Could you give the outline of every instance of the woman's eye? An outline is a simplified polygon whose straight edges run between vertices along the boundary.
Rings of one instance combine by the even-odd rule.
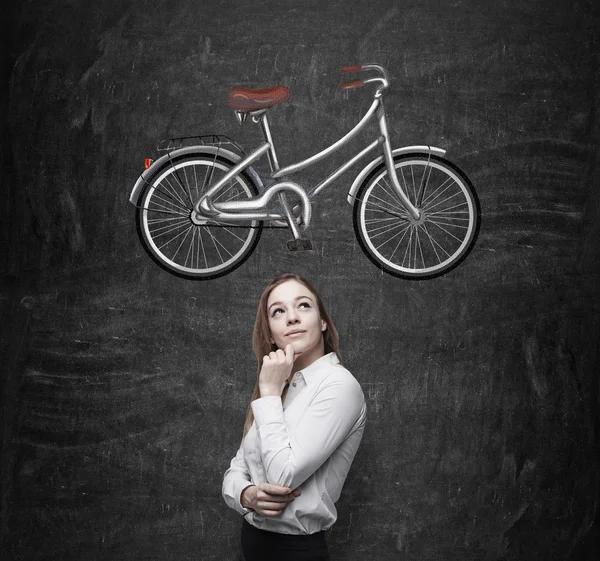
[[[279,313],[283,313],[283,309],[282,308],[278,308],[272,311],[272,317],[276,317],[274,316],[281,314]]]
[[[307,302],[301,302],[299,305],[299,307],[310,308],[310,304]]]

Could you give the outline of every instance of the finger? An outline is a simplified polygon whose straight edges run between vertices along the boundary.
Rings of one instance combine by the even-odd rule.
[[[258,490],[256,496],[257,500],[262,501],[282,502],[286,500],[287,495],[278,495],[269,493],[264,490]]]
[[[291,493],[288,495],[270,495],[267,493],[262,493],[256,496],[258,501],[262,501],[264,503],[268,502],[273,503],[277,503],[281,504],[285,506],[288,503],[293,501],[297,497]]]
[[[292,344],[287,344],[285,350],[285,354],[287,362],[292,363],[293,363],[294,360],[296,355]]]
[[[293,490],[291,494],[296,497],[301,495],[301,493],[300,489],[296,489],[294,490]]]
[[[268,483],[261,483],[258,489],[272,495],[286,495],[292,492],[290,488]]]
[[[271,517],[275,517],[280,516],[282,511],[278,510],[279,511],[265,510],[258,510],[258,513],[263,516]]]
[[[266,493],[263,491],[257,493],[257,500],[260,501],[265,502],[282,503],[286,503],[291,501],[295,499],[295,496],[291,493],[284,495],[277,495]]]
[[[288,501],[284,502],[258,501],[256,503],[257,507],[263,510],[269,510],[273,511],[282,510],[287,506]]]
[[[274,351],[271,351],[269,354],[269,358],[274,359],[275,359],[277,355],[276,354]]]

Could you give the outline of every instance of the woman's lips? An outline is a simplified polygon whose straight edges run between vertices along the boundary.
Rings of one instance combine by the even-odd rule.
[[[305,330],[294,330],[287,333],[286,336],[291,337],[301,335],[305,333]]]

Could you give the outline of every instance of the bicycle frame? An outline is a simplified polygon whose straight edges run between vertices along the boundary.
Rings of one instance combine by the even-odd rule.
[[[376,91],[374,100],[369,109],[356,126],[336,142],[314,155],[304,160],[280,169],[265,109],[250,113],[254,122],[260,124],[265,142],[230,170],[221,180],[216,183],[195,203],[193,220],[199,223],[206,219],[235,221],[254,220],[286,220],[297,238],[294,221],[285,198],[285,190],[293,191],[301,198],[304,209],[303,222],[307,227],[310,219],[310,201],[320,192],[366,155],[381,146],[385,163],[393,186],[404,206],[416,221],[420,218],[420,213],[407,197],[398,180],[393,162],[393,157],[383,102],[382,92],[387,86],[387,79],[378,77],[364,80],[364,83],[379,81],[383,82],[383,86]],[[234,177],[266,153],[270,164],[273,179],[283,178],[307,168],[324,159],[350,142],[365,126],[372,118],[376,118],[379,126],[380,136],[337,169],[307,193],[299,186],[290,182],[279,183],[268,188],[262,196],[244,201],[218,202],[213,199],[214,195]],[[268,212],[265,207],[275,194],[279,194],[285,213],[279,214]],[[382,70],[378,65],[370,65]]]

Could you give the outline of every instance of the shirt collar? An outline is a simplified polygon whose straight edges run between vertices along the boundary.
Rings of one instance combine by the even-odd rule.
[[[318,378],[320,378],[323,371],[328,369],[331,365],[338,364],[340,362],[335,352],[331,352],[318,359],[302,370],[297,371],[294,373],[300,373],[303,377],[307,385]]]

